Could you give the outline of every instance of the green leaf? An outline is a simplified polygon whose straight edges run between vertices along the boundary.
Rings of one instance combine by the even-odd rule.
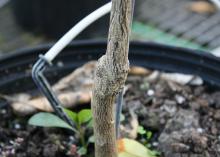
[[[95,143],[95,139],[94,135],[93,135],[89,137],[88,142],[91,143]]]
[[[87,126],[88,128],[92,128],[93,126],[93,122],[94,124],[93,119],[92,119],[88,122]]]
[[[77,152],[80,156],[88,154],[87,153],[87,149],[85,147],[81,147]]]
[[[143,126],[138,126],[137,132],[142,135],[146,134],[147,133]]]
[[[65,113],[69,116],[71,120],[77,124],[78,123],[77,120],[77,113],[65,108],[64,109]]]
[[[152,132],[150,131],[148,131],[146,132],[147,140],[150,140],[152,136]]]
[[[153,146],[149,143],[148,142],[145,146],[148,148],[151,148]]]
[[[161,154],[159,151],[155,150],[151,150],[149,153],[153,156],[160,156]]]
[[[124,139],[120,139],[116,142],[118,142],[118,156],[121,157],[155,157],[150,150],[140,143],[134,140],[123,138]]]
[[[92,113],[90,109],[83,109],[85,110],[81,110],[78,114],[78,120],[79,124],[85,123],[92,119]]]
[[[140,89],[142,90],[146,90],[149,89],[150,86],[148,82],[144,82],[144,83],[140,85]]]
[[[74,130],[71,126],[61,119],[55,115],[54,115],[50,113],[49,113],[42,112],[38,113],[34,115],[29,119],[28,124],[37,126],[46,127],[57,127],[64,128],[72,130]]]
[[[125,117],[122,113],[120,116],[120,122],[124,121],[125,119]]]

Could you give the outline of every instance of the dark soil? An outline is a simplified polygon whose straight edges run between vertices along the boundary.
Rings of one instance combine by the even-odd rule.
[[[10,107],[4,108],[6,109],[1,109],[0,118],[2,119],[0,123],[0,156],[7,157],[50,157],[62,156],[65,157],[72,144],[75,143],[73,134],[71,136],[71,132],[67,132],[67,130],[35,127],[28,126],[27,123],[28,118],[22,118],[18,117],[12,112]]]
[[[147,81],[145,77],[137,76],[129,76],[126,86],[127,90],[125,95],[124,102],[123,113],[126,119],[123,123],[127,128],[130,124],[125,124],[132,118],[131,113],[135,114],[138,119],[139,124],[143,126],[145,129],[153,132],[153,136],[149,142],[152,146],[154,148],[161,152],[161,157],[220,157],[220,92],[215,90],[211,90],[209,86],[200,86],[180,85],[170,81],[159,79],[152,81]],[[24,118],[18,117],[14,114],[9,106],[0,110],[0,156],[7,157],[64,157],[73,152],[77,143],[72,133],[64,129],[50,129],[28,126],[27,121],[28,117]],[[138,135],[139,142],[144,140],[142,136]]]

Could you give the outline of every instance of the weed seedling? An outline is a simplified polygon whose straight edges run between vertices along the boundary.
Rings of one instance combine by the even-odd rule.
[[[28,123],[31,125],[45,127],[56,127],[65,128],[70,130],[79,138],[81,146],[77,151],[77,152],[79,155],[83,155],[87,154],[87,149],[88,145],[94,141],[93,136],[89,137],[91,138],[85,139],[86,136],[85,135],[86,128],[87,129],[92,127],[92,114],[90,109],[84,109],[77,113],[67,109],[64,109],[66,113],[71,119],[74,123],[75,124],[75,128],[72,127],[67,123],[61,119],[57,116],[51,113],[42,112],[34,115],[30,118]]]
[[[139,125],[138,127],[138,131],[137,129],[139,135],[142,137],[142,143],[148,148],[149,148],[150,151],[148,152],[153,156],[160,156],[160,152],[156,151],[158,150],[153,150],[151,144],[149,143],[152,137],[153,133],[150,131],[146,130],[143,126]]]

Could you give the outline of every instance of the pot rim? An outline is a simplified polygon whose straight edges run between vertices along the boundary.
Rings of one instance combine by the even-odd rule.
[[[199,50],[194,50],[190,49],[164,45],[151,42],[136,41],[132,41],[130,47],[130,54],[129,52],[130,63],[133,65],[143,66],[147,68],[165,71],[174,72],[197,75],[203,78],[203,80],[214,86],[220,87],[220,66],[220,59],[209,53]],[[5,55],[0,58],[0,88],[4,90],[9,87],[12,83],[16,84],[16,81],[19,81],[24,84],[26,80],[32,81],[30,72],[26,73],[24,71],[28,68],[30,69],[30,64],[32,64],[37,60],[40,53],[44,53],[52,46],[51,42],[50,44],[46,44],[37,46],[33,48],[28,48],[20,49]],[[55,77],[59,72],[70,72],[75,68],[79,66],[92,59],[98,59],[105,51],[108,43],[104,40],[81,40],[79,41],[74,41],[65,48],[61,54],[59,54],[54,62],[54,66],[60,60],[65,63],[64,67],[59,67],[55,66],[50,69],[51,73],[56,73]]]

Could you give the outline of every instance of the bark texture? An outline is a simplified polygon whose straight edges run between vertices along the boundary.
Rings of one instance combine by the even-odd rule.
[[[97,67],[95,74],[95,79],[93,89],[92,106],[94,121],[95,147],[95,157],[117,157],[117,151],[115,130],[114,113],[114,105],[116,97],[118,93],[123,87],[126,80],[129,69],[128,53],[129,47],[129,40],[130,30],[133,13],[133,0],[112,0],[112,9],[111,13],[109,33],[108,40],[108,44],[106,54],[99,59]]]

